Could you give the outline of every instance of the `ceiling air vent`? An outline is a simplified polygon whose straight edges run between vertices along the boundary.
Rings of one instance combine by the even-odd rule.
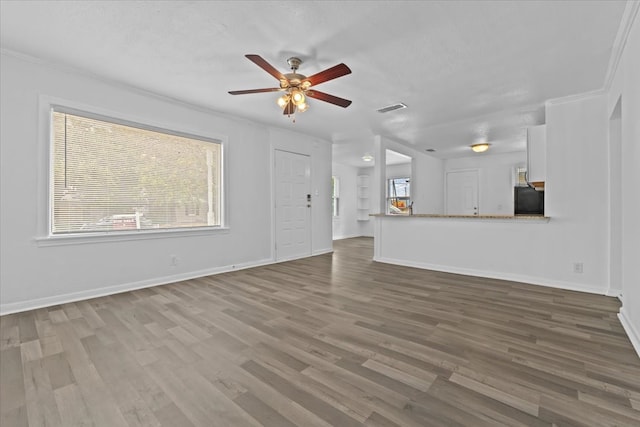
[[[407,105],[406,105],[402,103],[397,103],[376,110],[380,113],[385,113],[396,110],[401,109],[407,108]]]

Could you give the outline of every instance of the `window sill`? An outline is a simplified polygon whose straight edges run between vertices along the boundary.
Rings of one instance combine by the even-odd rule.
[[[230,230],[228,227],[218,227],[214,228],[202,227],[203,228],[183,229],[149,230],[144,230],[128,232],[103,232],[83,233],[60,235],[52,235],[41,237],[35,237],[34,242],[38,247],[89,244],[115,242],[144,240],[201,236],[210,236],[220,234],[228,234]]]

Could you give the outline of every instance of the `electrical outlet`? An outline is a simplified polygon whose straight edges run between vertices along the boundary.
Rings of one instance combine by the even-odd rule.
[[[171,266],[175,266],[179,265],[180,261],[180,258],[176,255],[171,255],[170,258]]]
[[[578,274],[582,274],[583,272],[583,263],[581,262],[575,262],[573,265],[573,272]]]

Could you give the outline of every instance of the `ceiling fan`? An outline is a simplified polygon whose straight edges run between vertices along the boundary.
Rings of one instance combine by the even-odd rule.
[[[282,91],[286,93],[277,100],[278,105],[283,109],[283,114],[290,116],[296,112],[303,112],[307,110],[308,106],[306,102],[306,97],[313,98],[346,108],[352,103],[352,101],[312,89],[312,87],[325,82],[351,73],[349,67],[342,63],[313,75],[309,77],[296,72],[303,61],[296,57],[291,57],[287,61],[292,71],[291,73],[283,74],[261,57],[254,54],[247,54],[246,57],[260,67],[279,80],[279,87],[272,88],[229,91],[230,94],[235,95]]]

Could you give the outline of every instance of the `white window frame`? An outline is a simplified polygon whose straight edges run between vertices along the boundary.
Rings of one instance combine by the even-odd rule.
[[[524,186],[528,186],[527,179],[527,168],[524,164],[519,166],[514,167],[514,182],[513,187],[517,186],[521,187]],[[521,176],[524,179],[520,180]]]
[[[398,176],[396,177],[391,177],[386,179],[386,188],[385,192],[386,196],[386,213],[389,214],[401,215],[405,215],[409,214],[410,208],[412,201],[412,179],[410,175],[409,177],[403,176]],[[391,204],[391,200],[395,198],[391,196],[389,189],[391,181],[398,180],[406,180],[409,184],[410,191],[409,192],[409,196],[401,196],[397,198],[408,198],[407,203],[408,201],[406,208],[408,212],[402,213],[392,213],[390,208]]]
[[[195,129],[182,125],[157,123],[150,119],[138,117],[134,115],[110,111],[105,109],[59,98],[41,95],[39,101],[38,149],[37,157],[38,161],[38,186],[36,215],[38,223],[37,234],[34,239],[37,246],[49,246],[152,239],[206,235],[227,234],[230,230],[229,208],[227,203],[228,185],[227,172],[228,142],[226,136],[218,135],[207,135],[200,129]],[[101,232],[58,234],[52,234],[51,185],[53,163],[52,152],[52,112],[54,110],[129,126],[212,142],[220,144],[221,152],[221,166],[220,205],[221,225],[214,227],[204,227],[140,230],[112,232]]]

